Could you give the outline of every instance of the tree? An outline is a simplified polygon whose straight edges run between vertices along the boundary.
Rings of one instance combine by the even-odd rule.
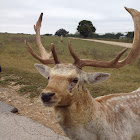
[[[78,26],[77,29],[80,34],[81,35],[85,38],[89,36],[93,36],[92,35],[96,30],[96,29],[93,25],[91,21],[83,20],[81,21],[80,21]]]
[[[114,34],[116,33],[106,33],[102,35],[98,35],[100,36],[97,38],[101,38],[114,39],[119,39],[121,35],[122,36],[125,34],[119,33]]]
[[[56,31],[55,35],[62,36],[60,35],[64,36],[69,33],[69,32],[62,28],[63,29],[58,29],[60,30]]]
[[[117,40],[118,39],[120,38],[120,36],[124,36],[124,34],[120,33],[118,33],[115,35]]]
[[[133,39],[134,37],[134,32],[128,32],[126,36],[128,38]]]
[[[43,35],[45,36],[52,36],[52,34],[47,33],[45,34]]]

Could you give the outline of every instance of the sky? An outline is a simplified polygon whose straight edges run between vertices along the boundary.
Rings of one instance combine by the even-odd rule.
[[[16,33],[20,33],[35,34],[33,26],[36,22],[41,12],[43,12],[43,18],[41,30],[41,34],[47,34],[45,33],[55,34],[55,32],[59,29],[63,28],[71,33],[75,33],[77,30],[78,23],[82,20],[89,20],[92,22],[96,29],[96,33],[102,34],[105,33],[112,33],[133,31],[134,30],[133,21],[131,16],[124,8],[124,6],[135,9],[139,11],[140,11],[140,0],[0,0],[0,32]]]

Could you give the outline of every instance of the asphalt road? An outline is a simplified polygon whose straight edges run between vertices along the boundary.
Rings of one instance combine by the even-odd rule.
[[[24,116],[21,116],[11,113],[11,111],[13,108],[13,107],[4,103],[0,101],[0,140],[69,140],[67,137],[61,136],[57,134],[52,130],[49,128],[45,127],[45,126],[30,119]]]

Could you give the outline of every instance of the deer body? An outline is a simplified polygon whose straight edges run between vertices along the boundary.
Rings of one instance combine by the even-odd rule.
[[[77,102],[72,105],[68,107],[55,107],[56,119],[67,135],[73,140],[86,140],[84,139],[93,140],[128,140],[135,136],[140,136],[140,100],[140,92],[135,92],[124,95],[126,94],[121,94],[109,95],[112,96],[108,99],[105,99],[109,97],[110,96],[106,96],[93,99],[89,94],[84,96],[85,98],[81,95],[81,98],[77,100]],[[88,99],[88,102],[85,102],[85,99]],[[85,94],[85,93],[86,92],[82,93],[80,94]]]
[[[84,81],[89,80],[89,82],[93,84],[99,82],[100,82],[109,76],[108,74],[101,75],[104,73],[95,74],[91,81],[86,73],[78,69],[74,65],[68,64],[70,65],[58,64],[53,68],[49,70],[49,82],[47,86],[43,91],[45,93],[54,93],[55,91],[55,96],[52,97],[50,103],[42,102],[47,106],[54,106],[55,113],[56,115],[56,119],[68,137],[74,140],[86,140],[84,139],[93,140],[131,140],[132,137],[140,135],[140,90],[131,93],[113,94],[96,98],[93,98],[89,92],[86,88]],[[70,92],[69,86],[71,83],[70,81],[75,77],[79,78],[78,83],[72,87],[72,92]],[[35,64],[36,67],[39,71],[40,64]],[[90,79],[92,76],[90,74]],[[54,104],[57,103],[57,105]]]
[[[140,54],[140,12],[134,9],[125,8],[131,15],[133,19],[135,28],[134,37],[132,48],[124,60],[119,61],[120,57],[125,53],[127,49],[120,52],[115,58],[110,61],[100,61],[84,59],[81,59],[76,55],[71,46],[71,42],[68,43],[69,50],[71,54],[75,61],[74,64],[66,64],[60,63],[56,53],[55,47],[52,43],[51,48],[51,53],[46,52],[41,42],[40,35],[40,31],[43,13],[42,12],[34,28],[36,33],[36,41],[40,51],[41,56],[37,55],[32,49],[28,42],[25,41],[26,46],[30,53],[34,57],[38,60],[45,65],[39,64],[35,64],[36,69],[46,78],[49,79],[48,84],[41,94],[41,99],[44,105],[48,107],[54,107],[56,119],[64,131],[70,139],[75,140],[130,140],[134,138],[140,140],[140,88],[137,90],[130,93],[116,94],[109,95],[100,97],[94,99],[86,88],[85,84],[96,84],[102,82],[110,76],[108,73],[89,73],[82,71],[82,67],[87,66],[97,67],[104,68],[118,68],[122,67],[127,64],[130,64],[135,61]],[[54,68],[49,68],[46,64],[55,64]],[[53,58],[50,58],[51,54],[53,54]]]

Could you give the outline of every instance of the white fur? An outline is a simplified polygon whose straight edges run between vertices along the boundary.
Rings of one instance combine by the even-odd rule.
[[[35,67],[38,71],[43,77],[48,78],[50,69],[48,66],[41,64],[34,64]]]

